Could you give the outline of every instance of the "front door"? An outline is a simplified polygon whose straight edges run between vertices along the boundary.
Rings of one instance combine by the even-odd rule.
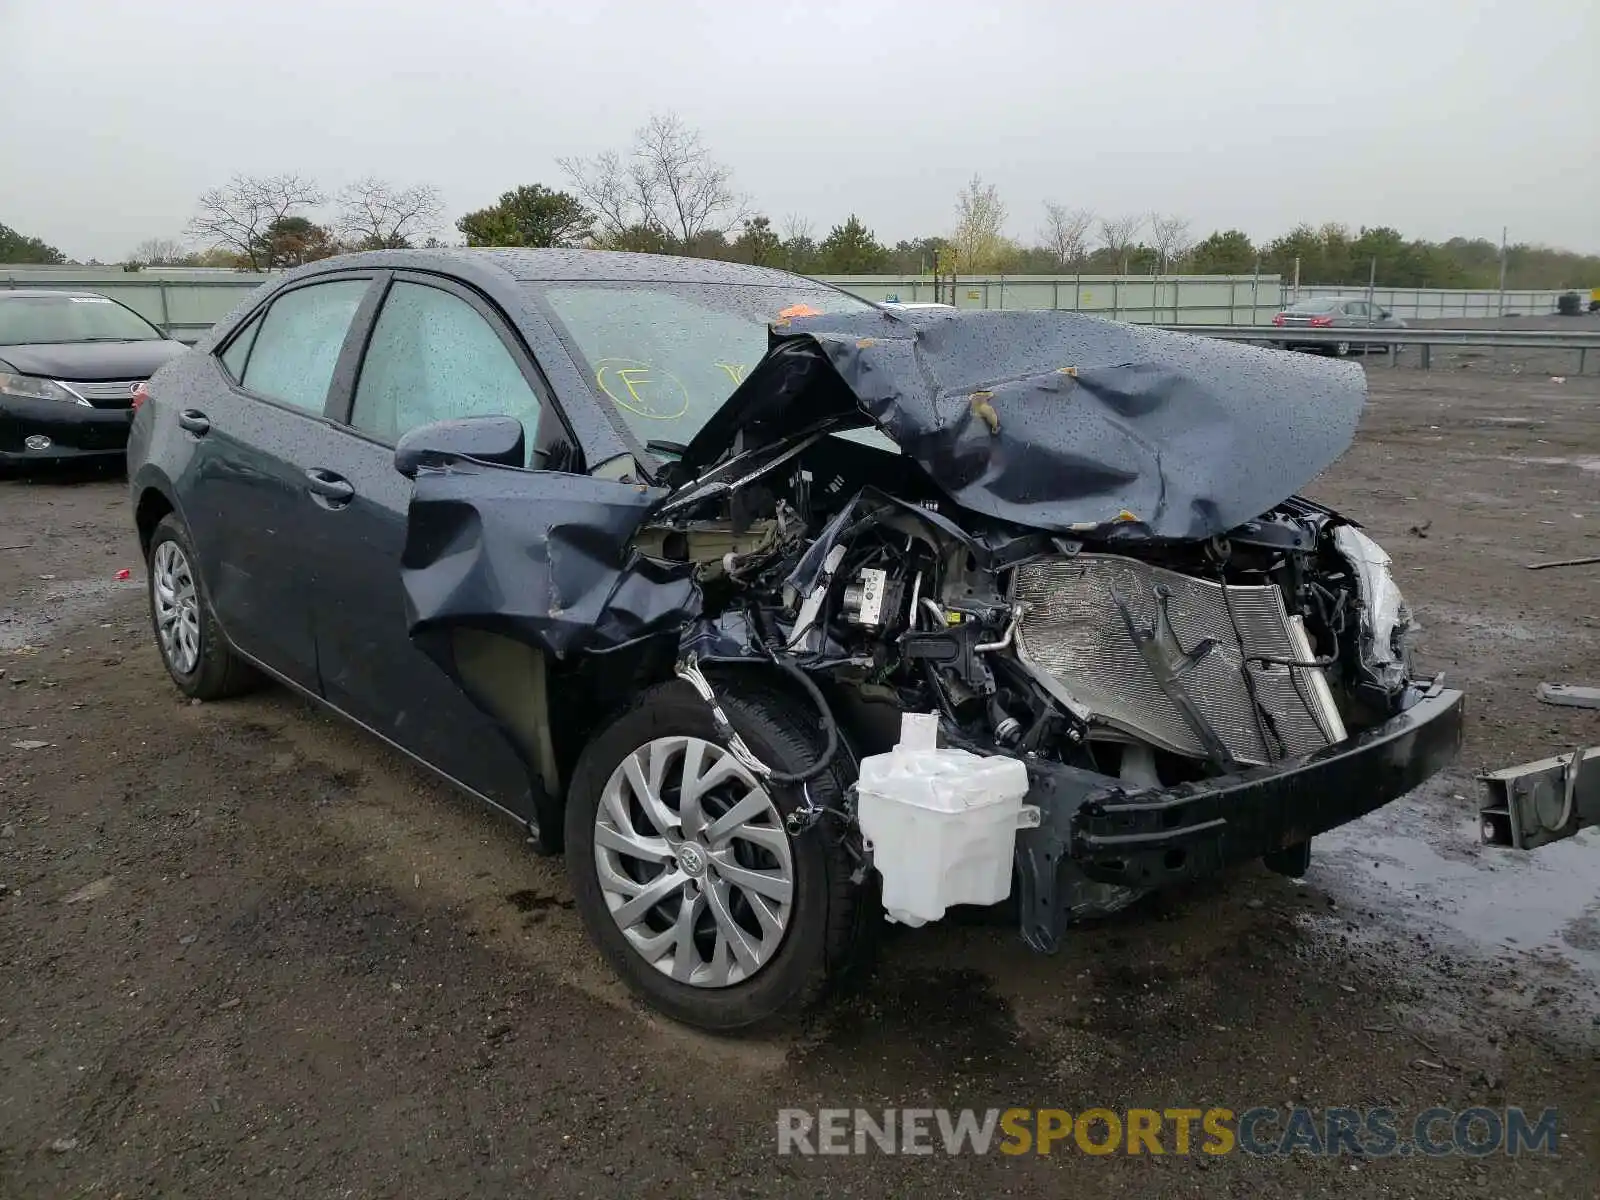
[[[509,810],[529,816],[529,765],[494,724],[409,637],[400,569],[412,484],[393,467],[393,445],[404,432],[432,421],[472,415],[505,414],[522,418],[531,448],[545,406],[535,372],[504,323],[474,293],[434,278],[397,276],[379,310],[353,389],[347,426],[326,429],[298,451],[308,466],[337,479],[348,495],[321,508],[306,546],[321,683],[327,699],[398,745]]]

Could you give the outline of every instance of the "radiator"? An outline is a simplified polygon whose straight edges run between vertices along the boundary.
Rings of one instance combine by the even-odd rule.
[[[1156,650],[1173,671],[1200,716],[1236,763],[1261,764],[1299,757],[1345,739],[1346,733],[1324,674],[1319,668],[1245,663],[1250,656],[1305,663],[1314,657],[1300,617],[1289,617],[1277,586],[1224,586],[1116,555],[1082,554],[1037,560],[1014,570],[1013,599],[1027,604],[1015,636],[1018,655],[1052,692],[1096,721],[1183,755],[1205,756],[1207,749],[1180,705],[1164,689],[1155,668],[1130,634],[1118,598],[1139,630],[1156,630]],[[1260,712],[1255,711],[1242,671],[1249,670]]]

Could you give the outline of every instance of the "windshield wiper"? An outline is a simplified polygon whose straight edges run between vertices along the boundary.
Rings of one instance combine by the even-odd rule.
[[[645,448],[653,452],[671,454],[681,458],[688,452],[688,444],[679,442],[661,439],[650,439],[645,442]]]

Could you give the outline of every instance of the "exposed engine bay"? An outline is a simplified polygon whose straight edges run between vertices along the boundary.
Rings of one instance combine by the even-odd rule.
[[[868,482],[896,466],[881,450],[820,432],[766,461],[734,461],[736,469],[686,487],[642,528],[635,544],[652,557],[691,564],[705,598],[700,622],[683,644],[703,662],[757,653],[778,658],[904,711],[938,711],[950,743],[1072,764],[1143,785],[1170,784],[1306,756],[1402,710],[1409,681],[1402,666],[1413,620],[1388,579],[1382,553],[1358,528],[1308,500],[1294,498],[1231,534],[1196,543],[1096,543],[991,526],[975,533],[956,523],[935,491],[902,478],[894,495]]]

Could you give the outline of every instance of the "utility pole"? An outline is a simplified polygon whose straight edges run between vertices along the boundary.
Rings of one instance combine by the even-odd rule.
[[[1370,263],[1369,274],[1369,283],[1367,300],[1370,312],[1374,301],[1376,268],[1376,257],[1373,256]]]
[[[1505,298],[1507,267],[1507,238],[1508,228],[1503,225],[1500,258],[1498,308],[1497,316],[1503,317],[1505,313]]]

